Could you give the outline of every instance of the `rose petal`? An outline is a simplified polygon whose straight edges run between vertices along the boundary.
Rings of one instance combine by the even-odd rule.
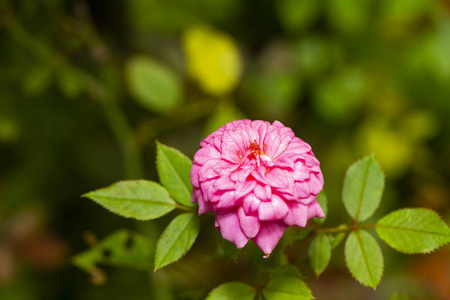
[[[323,185],[320,181],[315,173],[311,173],[310,179],[309,181],[310,193],[316,195],[322,190]]]
[[[233,210],[225,214],[220,214],[216,215],[216,227],[221,233],[223,238],[235,244],[237,248],[241,248],[245,246],[249,239],[246,236],[242,230],[239,221],[237,210]]]
[[[197,202],[198,202],[199,208],[198,215],[211,211],[211,209],[210,205],[206,202],[205,202],[201,193],[202,192],[198,190],[196,191],[195,192],[196,196],[195,197],[193,193],[192,201],[194,201],[194,197]]]
[[[238,201],[235,196],[235,191],[226,191],[220,196],[220,200],[214,204],[214,211],[217,213],[222,213],[229,210],[231,208],[238,207],[241,203],[241,201]]]
[[[251,172],[251,176],[252,175],[254,179],[263,184],[267,184],[267,182],[265,178],[266,173],[266,169],[264,166],[260,166],[255,170]]]
[[[304,205],[308,205],[313,202],[316,201],[317,195],[311,194],[309,197],[305,198],[300,198],[298,202]]]
[[[216,141],[220,139],[223,134],[223,133],[225,130],[225,128],[223,126],[216,131],[212,133],[203,140],[201,141],[200,146],[201,148],[209,146],[213,146],[216,145]],[[220,147],[215,147],[218,149],[220,149]]]
[[[308,207],[300,203],[296,203],[292,205],[292,211],[295,219],[294,224],[295,225],[301,227],[305,227],[307,223],[308,217]]]
[[[305,227],[307,223],[308,207],[299,203],[290,203],[289,206],[289,211],[285,218],[283,220],[285,224],[291,226],[291,225],[295,225],[301,227]]]
[[[198,150],[194,156],[193,162],[196,164],[203,165],[207,161],[211,159],[220,159],[221,155],[219,151],[213,147],[209,146],[208,147],[202,148]]]
[[[241,228],[246,236],[249,238],[254,238],[259,231],[260,227],[260,222],[257,216],[255,215],[247,215],[242,207],[238,209],[238,215],[240,223]]]
[[[288,212],[288,207],[286,203],[278,196],[277,195],[273,195],[271,201],[269,202],[261,202],[261,203],[258,210],[258,215],[260,220],[265,221],[279,220],[284,218]]]
[[[301,198],[308,198],[310,195],[310,187],[308,183],[303,181],[299,182],[295,182],[294,188],[296,197]]]
[[[252,239],[255,243],[264,253],[267,258],[271,253],[286,230],[287,226],[281,222],[277,221],[273,221],[271,222],[262,222],[260,225],[260,229],[257,235]]]
[[[199,182],[202,182],[207,181],[214,178],[218,178],[219,177],[217,173],[214,172],[212,167],[219,161],[216,159],[212,159],[207,161],[206,162],[201,168],[199,171]]]
[[[259,199],[262,201],[270,201],[272,196],[271,190],[270,186],[265,185],[265,186],[260,185],[256,185],[256,186],[253,190],[254,195]]]
[[[236,185],[236,197],[239,198],[243,197],[250,193],[257,185],[258,184],[254,181],[249,180],[245,182],[237,182]]]
[[[236,184],[227,177],[222,177],[220,178],[219,178],[214,182],[213,187],[219,190],[226,190],[235,189]]]
[[[280,133],[279,143],[278,146],[275,151],[272,155],[273,158],[275,159],[284,153],[284,152],[287,148],[292,138],[292,137],[286,134]],[[280,131],[282,131],[281,129]]]
[[[309,206],[308,204],[308,219],[312,218],[313,217],[323,218],[325,216],[322,209],[317,201],[314,201],[316,202],[312,202]]]
[[[228,176],[238,168],[239,166],[238,164],[234,164],[224,160],[219,160],[213,167],[213,171],[220,176]]]
[[[292,174],[286,170],[282,169],[275,168],[267,172],[267,173],[265,177],[266,180],[269,185],[275,188],[286,189],[294,186],[294,180]]]
[[[246,214],[248,215],[257,211],[261,203],[261,201],[256,197],[255,197],[253,193],[252,193],[243,198],[243,207]]]
[[[192,169],[191,167],[190,175],[191,183],[193,186],[198,188],[200,186],[199,181],[199,172],[201,168],[202,167],[196,164],[193,164]]]
[[[303,181],[309,178],[310,176],[310,171],[302,161],[298,161],[295,163],[295,167],[293,176],[296,181]]]
[[[259,137],[259,141],[264,141],[268,127],[270,126],[270,123],[268,122],[257,120],[255,121],[253,121],[251,125],[256,131],[257,132]],[[260,145],[260,147],[262,146],[264,145]]]

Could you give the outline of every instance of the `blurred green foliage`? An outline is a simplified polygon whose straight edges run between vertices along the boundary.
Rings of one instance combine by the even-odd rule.
[[[241,118],[279,120],[311,145],[322,166],[329,208],[327,224],[341,224],[346,216],[340,201],[344,173],[349,164],[362,156],[373,153],[386,173],[387,188],[376,218],[397,207],[423,206],[432,208],[449,220],[450,171],[450,4],[444,0],[344,0],[279,0],[267,1],[245,0],[171,0],[90,1],[84,0],[2,0],[0,7],[0,299],[28,299],[192,299],[204,296],[214,287],[226,281],[247,279],[248,268],[240,257],[236,266],[231,260],[222,259],[214,270],[208,270],[210,260],[217,259],[218,239],[212,225],[201,233],[191,255],[183,258],[178,265],[150,274],[130,269],[107,268],[108,278],[103,286],[91,286],[86,275],[70,265],[71,255],[84,251],[93,239],[92,231],[101,239],[120,228],[135,229],[154,241],[168,222],[169,218],[139,224],[111,214],[79,195],[122,179],[143,178],[156,180],[155,139],[170,145],[192,157],[201,139],[227,121]],[[356,298],[385,299],[395,293],[412,298],[442,299],[450,293],[443,266],[450,264],[447,248],[420,261],[385,250],[386,275],[376,292],[357,286],[343,267],[343,262],[333,257],[329,268],[316,281],[311,269],[308,284],[317,299],[348,299],[350,293]],[[308,249],[299,245],[292,262]],[[209,249],[206,257],[199,258],[199,250]],[[250,248],[239,255],[244,258],[251,254]]]

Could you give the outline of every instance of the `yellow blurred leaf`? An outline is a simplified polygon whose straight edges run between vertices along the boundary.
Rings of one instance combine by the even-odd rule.
[[[206,93],[216,96],[222,96],[231,92],[236,86],[240,76],[242,65],[237,46],[231,37],[226,34],[205,26],[190,27],[184,34],[183,39],[183,47],[185,51],[188,75],[197,82]]]

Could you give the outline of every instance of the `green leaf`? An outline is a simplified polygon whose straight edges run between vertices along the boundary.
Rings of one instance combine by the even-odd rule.
[[[262,292],[264,296],[267,300],[302,300],[313,299],[312,293],[306,285],[302,280],[294,276],[282,276],[275,278],[271,279],[263,289]]]
[[[89,272],[97,264],[105,264],[110,265],[131,267],[146,270],[150,268],[152,264],[153,244],[150,240],[143,235],[125,230],[120,230],[110,235],[90,249],[83,252],[73,257],[73,264],[82,269]]]
[[[331,249],[335,249],[342,241],[345,236],[345,234],[346,233],[342,232],[334,236],[329,236],[331,244]]]
[[[124,217],[134,218],[140,220],[149,220],[158,218],[170,212],[176,207],[176,203],[172,200],[166,190],[161,186],[155,182],[143,180],[131,180],[127,181],[120,181],[111,185],[111,186],[90,192],[82,196],[87,197],[101,205],[112,212]]]
[[[126,63],[125,70],[125,75],[130,93],[137,102],[144,107],[152,111],[163,113],[169,112],[178,107],[181,102],[181,85],[180,80],[176,74],[170,68],[155,60],[145,56],[134,56]]]
[[[297,267],[293,265],[284,265],[276,268],[270,271],[269,277],[269,280],[285,276],[292,276],[301,279],[305,278],[303,276]]]
[[[374,288],[374,290],[379,283],[382,276],[384,265],[382,252],[377,242],[370,234],[363,230],[359,230],[351,233],[347,239],[345,246],[345,260],[348,268],[357,281],[364,285]]]
[[[230,282],[221,285],[217,287],[212,291],[210,293],[206,299],[209,300],[253,300],[255,297],[257,292],[255,288],[246,284],[239,282]]]
[[[312,268],[317,276],[321,274],[328,264],[330,260],[331,256],[331,246],[329,237],[325,234],[318,234],[309,245],[308,254],[310,258],[310,263]]]
[[[176,216],[166,228],[160,237],[156,246],[155,263],[155,271],[158,269],[178,260],[189,251],[195,241],[200,229],[198,216],[193,213],[187,213]]]
[[[317,200],[323,211],[325,216],[324,218],[315,218],[316,222],[317,222],[320,224],[324,223],[327,217],[328,210],[327,201],[327,197],[323,190],[317,195]]]
[[[343,201],[346,209],[352,218],[358,221],[363,221],[370,217],[374,213],[380,202],[384,186],[384,176],[381,167],[375,159],[373,155],[367,156],[353,164],[347,171],[344,181],[343,192]]]
[[[186,206],[192,206],[191,200],[192,188],[190,181],[190,172],[192,165],[191,160],[186,156],[176,149],[157,142],[157,158],[156,162],[158,174],[162,185],[166,188],[170,195],[178,202]]]
[[[426,253],[434,250],[450,242],[450,229],[442,219],[434,211],[423,208],[409,208],[395,211],[387,215],[378,221],[375,228],[380,238],[385,241],[388,245],[401,252],[408,253]]]

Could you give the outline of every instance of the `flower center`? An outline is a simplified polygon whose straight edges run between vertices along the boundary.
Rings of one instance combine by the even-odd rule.
[[[258,160],[258,157],[261,155],[263,155],[263,151],[260,148],[255,139],[254,142],[250,143],[249,150],[248,152],[250,152],[248,155],[249,159],[254,159]]]
[[[261,165],[261,161],[270,166],[272,165],[272,159],[266,155],[265,156],[266,146],[264,143],[263,147],[263,151],[260,147],[255,139],[249,146],[249,149],[244,156],[244,158],[248,158],[250,160],[255,160],[258,167]]]

